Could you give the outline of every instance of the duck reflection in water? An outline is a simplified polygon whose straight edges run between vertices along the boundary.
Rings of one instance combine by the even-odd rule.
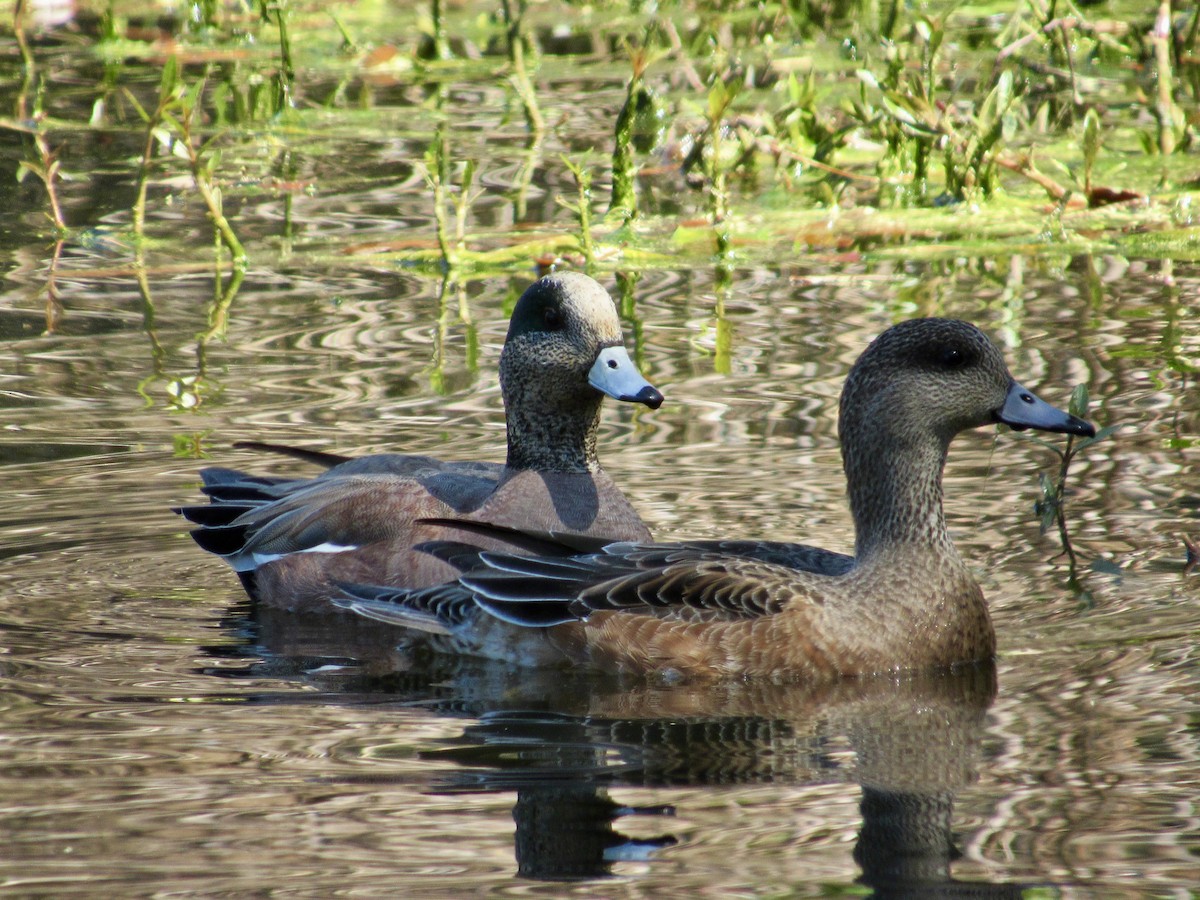
[[[423,757],[454,762],[462,767],[439,787],[450,791],[515,790],[516,854],[519,875],[556,880],[607,877],[619,861],[647,859],[677,843],[673,835],[634,839],[619,833],[617,823],[628,815],[671,814],[670,808],[626,808],[608,797],[609,787],[688,787],[770,783],[784,785],[856,782],[862,786],[862,824],[854,851],[862,882],[880,896],[1019,896],[1026,885],[967,884],[953,880],[949,868],[957,855],[952,834],[953,805],[958,791],[973,781],[985,714],[995,695],[995,667],[987,663],[950,671],[899,678],[852,679],[821,686],[747,684],[592,692],[542,711],[493,707],[446,749],[424,752]],[[722,827],[738,828],[737,819]]]
[[[420,758],[456,766],[430,786],[437,793],[514,792],[516,873],[530,879],[558,881],[601,879],[622,873],[625,861],[665,866],[688,846],[673,831],[670,805],[639,807],[621,803],[620,788],[656,788],[670,804],[669,789],[772,784],[783,786],[859,784],[862,820],[853,854],[861,882],[880,897],[1015,897],[1032,885],[965,883],[951,877],[956,851],[951,824],[957,795],[975,781],[985,718],[997,690],[992,662],[927,673],[842,680],[815,685],[731,682],[662,686],[580,674],[522,670],[481,661],[438,657],[417,660],[406,672],[382,641],[371,654],[365,637],[348,647],[346,623],[333,616],[321,621],[258,609],[257,648],[277,676],[289,662],[326,693],[307,698],[324,702],[402,703],[470,722],[457,737],[420,752]],[[354,656],[363,662],[358,668],[321,667],[332,656]],[[722,832],[755,827],[750,816],[721,821]],[[387,767],[389,755],[376,747],[362,763]],[[771,854],[804,853],[802,849],[773,848]]]

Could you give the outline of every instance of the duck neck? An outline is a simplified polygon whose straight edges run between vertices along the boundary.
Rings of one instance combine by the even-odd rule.
[[[582,400],[570,411],[546,407],[539,403],[522,403],[519,397],[507,398],[507,468],[524,469],[564,473],[586,473],[600,471],[596,444],[602,396],[596,393],[594,399]]]
[[[860,564],[880,555],[898,552],[957,556],[946,527],[943,508],[942,472],[949,444],[935,436],[904,433],[883,435],[867,449],[844,443],[843,458],[856,534],[856,558]]]

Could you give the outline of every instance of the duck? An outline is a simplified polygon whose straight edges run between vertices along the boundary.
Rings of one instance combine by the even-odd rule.
[[[1095,435],[1095,426],[1042,400],[1012,377],[1000,350],[978,327],[958,319],[918,318],[892,325],[874,339],[851,367],[840,396],[838,429],[855,535],[853,554],[782,541],[708,540],[665,543],[630,541],[586,545],[550,534],[530,535],[542,541],[538,554],[478,551],[465,542],[431,542],[415,549],[453,562],[464,573],[447,584],[416,591],[371,584],[340,584],[336,605],[365,617],[426,633],[435,649],[540,665],[577,667],[656,681],[743,679],[812,681],[951,667],[991,660],[996,650],[995,632],[982,590],[951,540],[943,510],[943,471],[952,438],[963,431],[993,424],[1087,437]]]
[[[266,607],[304,613],[339,613],[329,602],[335,581],[367,581],[417,588],[444,583],[461,572],[433,555],[412,552],[413,545],[435,540],[474,540],[478,549],[529,550],[529,540],[520,538],[520,529],[646,542],[652,537],[641,517],[598,460],[596,440],[604,396],[657,409],[664,397],[641,373],[624,346],[621,325],[612,297],[598,282],[583,273],[564,271],[541,277],[525,290],[514,307],[498,365],[506,418],[507,450],[505,462],[449,461],[423,455],[384,453],[355,458],[270,444],[245,444],[252,449],[277,451],[325,466],[327,470],[314,478],[280,478],[213,466],[200,472],[209,504],[184,506],[173,510],[198,526],[190,535],[200,547],[221,557],[235,570],[251,599]],[[439,518],[491,525],[492,533],[464,532],[461,527],[435,524]]]

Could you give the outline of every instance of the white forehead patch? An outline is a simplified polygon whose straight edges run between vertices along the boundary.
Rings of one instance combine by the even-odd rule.
[[[547,277],[561,286],[565,306],[603,340],[620,340],[622,336],[621,326],[614,301],[603,287],[589,276],[576,272],[561,272]]]

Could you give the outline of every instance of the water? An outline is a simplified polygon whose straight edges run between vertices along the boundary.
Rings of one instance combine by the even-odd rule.
[[[45,199],[26,183],[10,193],[0,303],[0,497],[0,784],[1,884],[8,895],[313,895],[761,896],[848,893],[920,878],[926,891],[981,884],[998,896],[1038,887],[1054,895],[1184,895],[1198,883],[1196,577],[1185,573],[1184,535],[1199,539],[1197,441],[1200,265],[1113,257],[999,257],[924,263],[800,253],[725,269],[694,262],[642,271],[626,330],[630,347],[668,402],[658,411],[608,404],[601,457],[658,536],[800,538],[845,550],[852,540],[835,435],[836,398],[848,366],[869,339],[897,318],[929,313],[969,318],[998,338],[1018,379],[1060,406],[1077,382],[1090,385],[1094,420],[1122,430],[1080,454],[1072,468],[1068,516],[1079,563],[1074,573],[1033,512],[1039,472],[1053,473],[1057,457],[1035,442],[982,429],[955,442],[946,476],[950,527],[989,597],[1001,645],[996,667],[956,675],[791,687],[651,688],[402,657],[386,633],[252,611],[223,563],[198,551],[169,507],[198,499],[196,470],[205,463],[302,473],[303,466],[230,449],[242,437],[360,453],[392,449],[489,460],[503,456],[503,420],[494,370],[506,326],[505,303],[533,274],[468,275],[449,287],[361,248],[373,241],[431,237],[427,189],[386,162],[408,151],[385,136],[406,110],[397,100],[365,149],[356,128],[328,135],[314,196],[276,197],[238,204],[236,219],[253,262],[231,310],[227,339],[198,347],[214,285],[202,258],[150,253],[151,322],[122,241],[132,183],[121,174],[64,187],[73,226],[98,230],[65,246],[57,274],[57,329],[45,334],[51,246],[36,237]],[[173,205],[157,193],[151,220],[181,246],[209,242],[203,211],[181,187]],[[487,228],[511,222],[510,188],[525,152],[516,144],[485,165]],[[601,129],[597,110],[563,104],[574,119],[540,151],[547,157]],[[547,230],[571,228],[549,185],[535,181],[527,217]],[[93,167],[114,173],[135,141],[120,139]]]

